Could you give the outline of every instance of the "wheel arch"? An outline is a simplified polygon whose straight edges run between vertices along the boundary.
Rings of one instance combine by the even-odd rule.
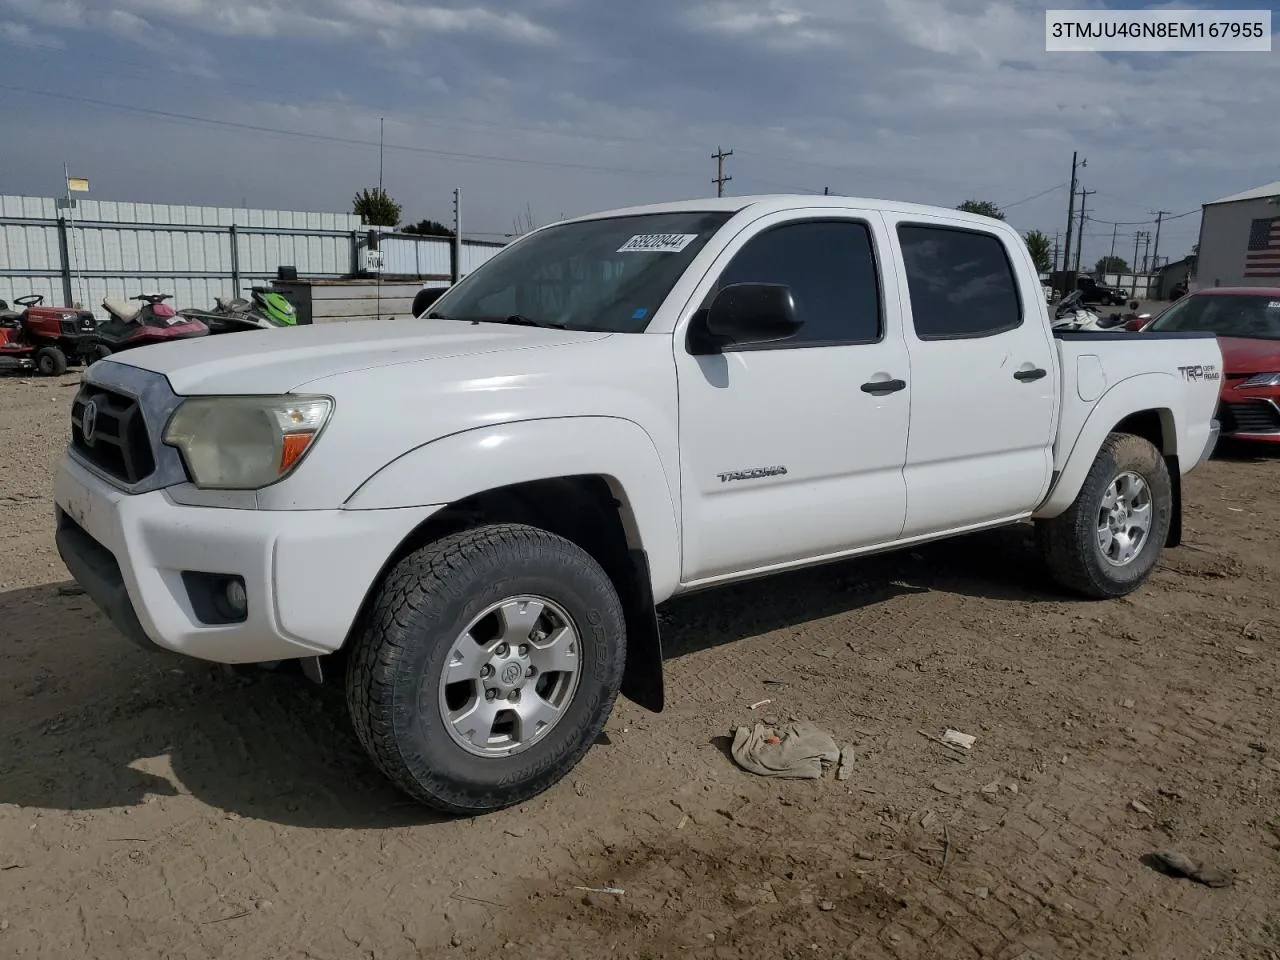
[[[524,523],[564,537],[590,553],[610,577],[620,595],[627,615],[628,649],[622,695],[655,712],[663,710],[664,694],[661,641],[655,604],[674,593],[679,571],[679,541],[675,506],[656,449],[647,434],[634,422],[609,418],[576,418],[522,422],[469,431],[431,442],[384,466],[347,499],[347,509],[386,509],[430,502],[446,504],[405,536],[368,589],[352,631],[356,630],[386,573],[406,555],[443,536],[489,523]],[[499,476],[508,482],[491,484]]]
[[[1177,546],[1181,537],[1182,494],[1180,457],[1183,445],[1178,420],[1177,380],[1165,374],[1145,374],[1123,380],[1113,386],[1097,401],[1078,434],[1047,496],[1033,515],[1038,519],[1052,518],[1066,510],[1079,494],[1091,467],[1107,437],[1115,432],[1133,434],[1151,442],[1164,458],[1169,469],[1174,497],[1173,514],[1168,546]]]

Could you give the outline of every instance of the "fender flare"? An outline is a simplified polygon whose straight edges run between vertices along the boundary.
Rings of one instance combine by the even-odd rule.
[[[471,429],[431,440],[382,465],[347,498],[344,509],[373,510],[447,504],[493,489],[520,483],[579,475],[602,475],[630,513],[630,522],[623,520],[632,547],[643,550],[649,560],[651,592],[657,603],[673,595],[679,583],[681,551],[678,511],[658,450],[649,434],[635,421],[605,415],[513,421]]]
[[[1164,441],[1161,453],[1166,457],[1176,457],[1183,445],[1175,412],[1182,407],[1178,393],[1180,382],[1170,373],[1143,373],[1124,379],[1111,386],[1095,404],[1076,437],[1064,464],[1048,494],[1032,515],[1038,519],[1047,519],[1059,515],[1069,507],[1078,495],[1104,441],[1119,423],[1136,413],[1155,412],[1160,416]]]

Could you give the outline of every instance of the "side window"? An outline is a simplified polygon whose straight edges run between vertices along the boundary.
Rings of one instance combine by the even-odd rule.
[[[717,290],[730,284],[748,282],[789,284],[803,326],[794,336],[772,347],[782,347],[800,344],[842,344],[876,342],[881,337],[882,325],[878,272],[868,225],[851,221],[816,221],[787,224],[771,228],[752,238],[733,258],[718,279]]]
[[[998,237],[978,230],[902,224],[897,228],[904,259],[916,334],[921,340],[970,338],[988,336],[1016,329],[1024,321],[1014,273],[1004,245]]]

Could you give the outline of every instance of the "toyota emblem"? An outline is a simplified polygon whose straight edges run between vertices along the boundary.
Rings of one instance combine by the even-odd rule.
[[[85,443],[91,445],[93,442],[96,431],[96,423],[98,412],[96,401],[90,400],[85,406],[82,413],[81,426],[82,436]]]

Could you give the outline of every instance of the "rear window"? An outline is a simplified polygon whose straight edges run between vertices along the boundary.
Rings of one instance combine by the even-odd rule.
[[[1151,323],[1147,330],[1165,332],[1199,332],[1234,337],[1264,339],[1280,339],[1280,296],[1267,295],[1197,293],[1182,298]]]
[[[1014,272],[1003,243],[998,237],[982,231],[947,227],[902,224],[898,228],[909,288],[913,321],[917,336],[922,340],[975,338],[989,336],[1016,329],[1022,322],[1022,310]]]

